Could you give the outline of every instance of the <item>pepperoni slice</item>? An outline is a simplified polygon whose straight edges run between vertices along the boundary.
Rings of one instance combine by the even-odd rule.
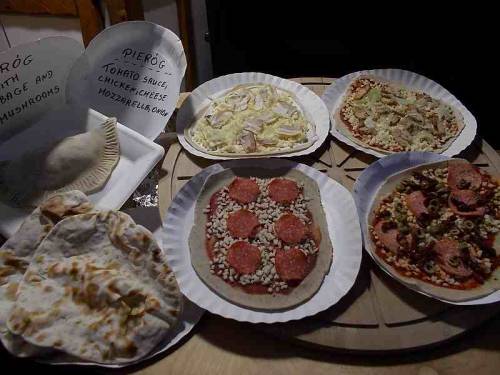
[[[451,239],[447,238],[443,238],[435,243],[434,247],[434,251],[437,253],[440,266],[444,271],[450,274],[461,278],[465,278],[471,276],[472,272],[463,262],[460,256],[460,252],[459,245],[458,241]]]
[[[228,251],[227,256],[227,260],[230,266],[234,268],[238,273],[243,274],[250,274],[255,272],[258,268],[261,262],[261,256],[259,248],[256,246],[252,245],[245,241],[237,241],[231,245]]]
[[[296,182],[288,179],[276,178],[271,181],[268,186],[269,196],[273,200],[278,203],[290,203],[294,201],[299,196],[300,190]]]
[[[306,226],[299,218],[292,214],[284,214],[275,222],[274,227],[275,232],[278,237],[284,242],[288,244],[295,244],[301,242],[306,236],[308,231]]]
[[[398,252],[400,248],[400,245],[398,241],[398,237],[399,233],[397,229],[393,228],[385,231],[384,232],[383,227],[386,222],[384,221],[379,221],[374,227],[374,231],[378,239],[382,244],[385,248],[394,253]]]
[[[471,190],[455,190],[450,193],[448,201],[449,206],[453,212],[461,216],[467,216],[471,217],[478,216],[483,216],[486,212],[486,207],[475,207],[478,203],[479,199],[479,195],[475,191]]]
[[[412,245],[413,240],[411,234],[406,235],[404,238],[405,241],[400,240],[401,235],[397,228],[392,228],[384,230],[384,226],[388,225],[389,223],[382,220],[377,223],[374,227],[374,231],[378,239],[386,249],[396,254],[402,248],[413,246]],[[404,243],[402,242],[406,242],[406,246]]]
[[[480,187],[482,180],[482,176],[473,165],[466,161],[462,160],[452,160],[448,162],[448,175],[447,180],[448,184],[451,189],[477,189]]]
[[[249,211],[245,209],[241,209],[230,214],[229,215],[227,221],[227,228],[230,233],[233,237],[242,238],[247,238],[251,236],[256,234],[255,230],[259,225],[259,221],[256,215]]]
[[[405,199],[407,205],[409,209],[417,218],[421,218],[423,214],[424,215],[428,215],[430,213],[425,205],[425,197],[422,191],[415,191],[406,195]]]
[[[242,204],[246,204],[255,201],[260,193],[260,189],[255,181],[247,178],[236,177],[231,183],[228,187],[229,193],[229,197],[237,202]]]
[[[278,276],[284,281],[300,281],[304,279],[310,271],[311,268],[309,264],[308,258],[299,248],[293,248],[289,250],[279,249],[276,250],[275,259],[275,266]]]

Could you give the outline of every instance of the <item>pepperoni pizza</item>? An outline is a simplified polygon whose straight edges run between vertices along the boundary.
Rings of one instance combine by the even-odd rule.
[[[230,300],[250,307],[267,308],[280,308],[295,305],[311,297],[318,289],[331,264],[332,252],[327,230],[326,220],[321,206],[318,187],[306,176],[294,169],[286,173],[273,176],[263,176],[259,173],[233,174],[214,177],[201,194],[198,204],[202,210],[191,234],[191,252],[195,269],[208,285]],[[205,241],[198,241],[202,236]]]

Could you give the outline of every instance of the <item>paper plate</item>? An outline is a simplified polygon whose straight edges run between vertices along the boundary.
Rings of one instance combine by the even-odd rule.
[[[72,68],[67,83],[67,97],[71,103],[80,103],[117,118],[119,122],[150,139],[155,139],[164,129],[175,108],[179,95],[180,86],[187,66],[186,59],[181,40],[171,31],[159,25],[144,21],[129,21],[119,23],[106,28],[92,39],[84,52]]]
[[[472,143],[476,134],[477,128],[477,122],[475,118],[463,104],[445,88],[432,80],[416,73],[399,69],[376,69],[355,72],[344,76],[336,80],[330,85],[326,89],[322,97],[328,109],[332,123],[331,134],[344,143],[359,150],[377,157],[383,157],[387,155],[383,153],[364,147],[354,142],[337,130],[336,125],[335,114],[343,99],[344,94],[352,81],[356,78],[362,75],[374,75],[383,79],[400,83],[412,89],[423,91],[434,98],[439,99],[455,108],[462,114],[464,122],[464,128],[460,134],[442,154],[451,157],[458,154]]]
[[[182,146],[190,153],[207,159],[218,160],[223,160],[247,158],[288,157],[310,154],[320,147],[327,137],[330,127],[330,120],[327,108],[321,99],[312,91],[299,83],[284,79],[268,74],[253,72],[245,72],[226,75],[211,80],[201,85],[192,92],[183,103],[177,115],[176,122],[176,129],[178,138]],[[219,97],[226,91],[240,84],[249,84],[251,83],[265,83],[292,92],[305,111],[307,116],[316,128],[316,141],[311,145],[305,149],[292,152],[269,155],[229,156],[218,156],[203,152],[193,147],[186,139],[184,135],[185,129],[193,123],[196,115],[211,103],[211,99]]]
[[[118,135],[120,144],[120,159],[108,180],[101,190],[89,195],[89,199],[100,209],[119,209],[131,195],[164,154],[164,148],[121,124],[117,124]],[[53,140],[84,132],[96,127],[109,118],[94,110],[85,108],[79,109],[75,107],[66,107],[48,115],[23,132],[18,134],[2,144],[0,152],[0,160],[9,160],[20,156],[27,150],[36,148]],[[0,233],[7,238],[14,234],[27,216],[31,213],[33,209],[15,208],[0,202]]]
[[[387,178],[406,169],[425,164],[446,160],[450,158],[445,156],[428,152],[405,152],[387,156],[373,163],[361,173],[354,185],[353,192],[360,220],[364,242],[369,235],[368,228],[368,216],[377,191]],[[404,283],[402,284],[417,292],[442,301],[448,303],[456,305],[476,305],[500,302],[500,291],[497,291],[487,296],[472,300],[461,302],[452,302],[447,300],[443,300],[430,295],[410,285]],[[392,276],[379,261],[372,252],[365,247],[366,251],[383,270],[392,277]],[[400,280],[393,278],[400,282]]]
[[[235,161],[213,165],[203,170],[186,183],[173,200],[163,222],[162,241],[170,266],[174,272],[183,294],[199,306],[211,312],[227,318],[254,323],[274,323],[300,319],[315,314],[328,308],[336,303],[347,293],[354,283],[359,270],[362,252],[361,232],[354,202],[349,191],[326,175],[306,165],[284,160],[270,159],[265,162],[253,160]],[[321,198],[325,212],[334,253],[331,267],[317,293],[308,301],[296,307],[287,310],[273,311],[254,310],[233,304],[218,295],[203,283],[192,267],[188,242],[189,234],[194,221],[194,210],[197,197],[205,181],[210,175],[232,167],[256,167],[269,169],[282,168],[295,168],[315,180],[319,187]]]

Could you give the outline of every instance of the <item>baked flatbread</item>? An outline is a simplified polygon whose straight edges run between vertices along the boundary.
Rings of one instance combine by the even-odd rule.
[[[189,239],[191,262],[197,274],[214,292],[233,303],[249,308],[265,310],[275,310],[291,308],[308,300],[317,292],[330,268],[333,252],[319,190],[316,183],[299,171],[292,169],[282,169],[270,170],[254,168],[232,168],[212,175],[207,179],[197,200],[195,211],[195,220]],[[232,243],[229,249],[233,246],[248,247],[247,243],[252,244],[251,251],[259,250],[261,255],[254,265],[258,270],[245,276],[244,271],[239,274],[240,285],[245,278],[249,280],[244,286],[228,283],[230,276],[225,280],[218,273],[220,263],[211,261],[207,252],[207,208],[213,195],[236,181],[240,185],[235,191],[239,191],[243,199],[250,192],[244,185],[249,177],[264,179],[259,181],[261,192],[259,196],[262,202],[266,202],[265,196],[269,196],[269,184],[277,180],[293,181],[301,187],[302,191],[292,204],[277,204],[269,209],[269,214],[274,213],[268,222],[259,216],[259,222],[254,226],[262,229],[252,239],[231,237],[228,243]],[[242,231],[238,236],[246,236],[245,231],[252,231],[251,224],[245,217],[248,213],[235,212],[240,210],[258,213],[251,204],[239,204],[240,209],[233,210],[234,220],[240,223],[234,229],[230,228],[230,217],[221,225],[232,233],[236,230]],[[292,221],[279,220],[291,212],[309,226],[304,236],[297,238],[295,244],[286,243],[278,239],[274,241],[278,220],[284,235],[293,236],[302,230],[300,223],[296,224]],[[278,249],[283,256],[294,249],[298,250],[299,259],[295,258],[282,264],[282,273],[277,265]],[[294,194],[287,191],[289,182],[275,190],[285,200]],[[301,267],[306,264],[307,271],[291,282],[282,277],[286,272],[289,277],[302,272]],[[238,270],[226,267],[229,276]],[[233,250],[228,250],[227,261],[232,265],[229,253]],[[262,279],[256,281],[252,279],[257,277],[262,272]],[[271,282],[263,284],[267,274]],[[312,216],[310,222],[306,217],[308,211]],[[287,284],[282,291],[275,288]],[[300,260],[302,250],[306,256]],[[296,209],[298,203],[305,206]],[[264,241],[263,237],[269,238],[269,242]],[[243,288],[256,288],[251,291]]]
[[[99,127],[86,132],[62,139],[58,143],[27,153],[18,159],[3,163],[0,167],[0,182],[2,186],[0,190],[0,198],[8,204],[31,207],[36,206],[55,193],[73,190],[79,190],[85,193],[91,193],[101,189],[108,179],[119,160],[120,152],[115,118],[110,118]]]
[[[37,249],[34,259],[28,268],[19,287],[17,298],[7,320],[8,329],[34,345],[55,348],[63,352],[87,361],[102,363],[124,363],[136,360],[148,354],[176,325],[181,308],[181,296],[176,281],[151,233],[141,226],[135,224],[129,216],[120,212],[107,211],[98,213],[76,215],[58,223]]]
[[[405,151],[429,151],[441,153],[446,150],[460,134],[464,127],[463,117],[459,111],[440,100],[431,97],[425,93],[411,89],[395,82],[390,82],[374,76],[360,76],[351,83],[337,111],[332,114],[332,121],[339,132],[354,142],[364,147],[386,154]]]
[[[500,270],[497,266],[500,258],[500,220],[496,219],[500,209],[500,190],[495,179],[462,159],[451,160],[427,164],[408,169],[389,177],[379,189],[371,206],[367,224],[370,232],[366,239],[366,247],[380,266],[392,276],[409,287],[446,301],[457,302],[475,299],[491,294],[500,288]]]
[[[30,262],[37,248],[57,222],[69,216],[90,212],[94,208],[85,195],[78,191],[71,191],[63,193],[56,194],[36,209],[25,220],[18,231],[1,246],[0,253],[0,339],[7,350],[17,356],[29,356],[44,353],[43,348],[33,346],[18,336],[11,333],[6,326],[6,319],[17,297],[18,287]]]

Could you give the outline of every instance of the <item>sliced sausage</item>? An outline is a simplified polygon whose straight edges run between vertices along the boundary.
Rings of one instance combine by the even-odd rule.
[[[295,244],[301,242],[306,236],[308,231],[306,226],[297,216],[288,213],[283,215],[275,222],[274,227],[275,232],[278,238],[284,242],[288,244]]]
[[[448,163],[448,174],[447,181],[449,186],[452,190],[457,189],[477,189],[480,187],[482,180],[482,176],[474,166],[468,162],[463,160],[450,160]]]
[[[448,205],[455,214],[462,216],[467,216],[471,217],[478,216],[483,216],[486,212],[486,207],[476,207],[479,201],[479,194],[472,190],[453,190],[450,194],[448,201]]]
[[[261,261],[261,255],[260,251],[258,247],[249,243],[245,241],[237,241],[230,246],[228,250],[227,256],[227,260],[230,266],[234,268],[238,273],[243,274],[250,274],[255,272],[259,268]]]
[[[406,244],[402,243],[401,239],[400,241],[401,235],[397,228],[384,229],[389,223],[382,220],[377,223],[374,227],[374,231],[378,239],[383,246],[388,250],[394,253],[396,253],[403,249],[411,246],[412,242],[412,236],[413,235],[409,234],[404,237]]]
[[[278,203],[290,203],[297,199],[298,195],[299,197],[300,190],[296,182],[289,179],[279,178],[275,178],[268,184],[269,197],[273,200]]]
[[[428,215],[429,212],[425,204],[425,197],[422,191],[415,191],[406,195],[405,198],[406,203],[409,209],[415,216],[418,219],[422,218],[424,215]]]
[[[245,204],[256,201],[257,198],[260,193],[260,190],[257,183],[254,180],[247,178],[236,177],[231,183],[228,187],[228,193],[230,198],[241,204]]]
[[[246,238],[256,235],[255,230],[259,225],[259,221],[256,215],[249,211],[245,209],[241,209],[230,214],[227,219],[227,228],[229,232],[233,237],[240,238]]]
[[[299,248],[293,248],[288,250],[280,249],[276,249],[275,260],[275,266],[278,276],[284,281],[299,281],[304,279],[310,271],[310,267],[308,258]]]
[[[447,273],[460,278],[464,278],[468,277],[472,275],[472,271],[465,265],[461,257],[459,246],[459,242],[455,240],[447,238],[443,238],[435,243],[434,250],[437,254],[440,267]]]

